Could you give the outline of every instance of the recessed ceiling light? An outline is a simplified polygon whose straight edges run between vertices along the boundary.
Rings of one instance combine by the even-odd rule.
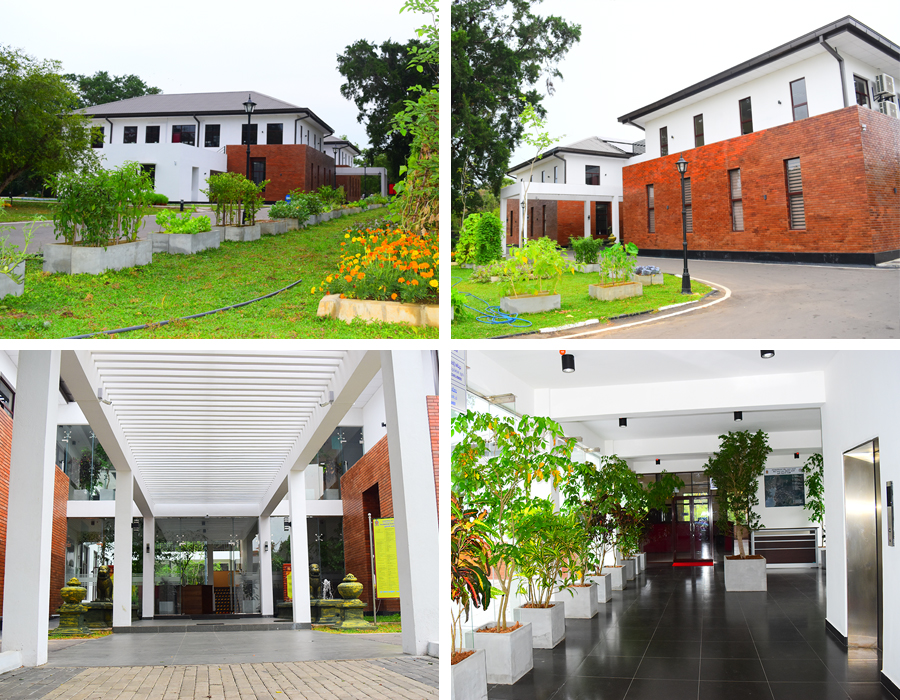
[[[773,350],[761,350],[760,352],[761,358],[765,359],[769,359],[775,356],[775,351]]]
[[[734,414],[734,421],[737,422],[742,422],[742,411],[735,411]]]
[[[575,362],[574,355],[568,354],[563,350],[561,350],[562,371],[565,373],[573,373],[575,370]]]
[[[623,418],[619,418],[619,427],[627,427],[627,418],[621,417]]]

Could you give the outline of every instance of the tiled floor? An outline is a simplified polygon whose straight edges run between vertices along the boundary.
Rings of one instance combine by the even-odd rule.
[[[623,591],[613,591],[613,598],[593,620],[567,620],[565,640],[552,650],[534,649],[534,669],[513,686],[493,685],[488,688],[491,700],[533,700],[736,700],[897,700],[879,682],[880,658],[850,659],[846,649],[825,632],[825,572],[817,569],[769,569],[767,593],[725,593],[722,567],[650,567]]]

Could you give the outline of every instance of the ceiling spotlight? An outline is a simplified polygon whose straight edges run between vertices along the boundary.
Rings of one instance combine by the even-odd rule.
[[[769,359],[775,356],[775,350],[761,350],[760,355],[762,359]]]
[[[624,418],[619,418],[619,427],[627,427],[627,418],[622,417]]]
[[[321,408],[330,405],[334,404],[334,392],[330,390],[329,391],[329,400],[319,404]]]
[[[563,350],[561,350],[562,371],[565,373],[573,373],[575,370],[575,362],[574,355],[568,354]]]
[[[737,422],[742,422],[742,411],[734,411],[734,421]]]

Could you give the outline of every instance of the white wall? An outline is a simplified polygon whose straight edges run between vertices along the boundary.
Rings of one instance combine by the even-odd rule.
[[[386,435],[386,427],[382,425],[386,420],[386,413],[384,403],[384,397],[383,386],[379,386],[375,393],[366,405],[362,410],[362,419],[364,446],[364,453],[369,451],[373,447]]]
[[[827,619],[842,634],[847,635],[847,602],[843,475],[842,453],[874,438],[879,437],[882,503],[885,504],[885,481],[892,481],[900,488],[900,351],[843,351],[836,355],[826,370],[826,402],[822,410],[828,568],[826,597],[827,603]],[[894,683],[900,686],[900,597],[896,596],[897,582],[900,578],[900,546],[887,547],[886,536],[883,544],[884,638],[884,673]],[[886,534],[886,510],[882,507],[882,531]]]

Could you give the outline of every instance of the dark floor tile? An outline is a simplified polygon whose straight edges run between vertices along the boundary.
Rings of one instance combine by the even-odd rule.
[[[703,641],[701,647],[701,658],[734,659],[755,659],[759,658],[757,649],[753,642],[741,641],[736,642],[708,641]]]
[[[755,626],[750,626],[750,632],[754,641],[765,642],[787,641],[798,642],[805,642],[805,638],[799,630],[788,622],[787,624],[776,624],[768,626],[759,625]]]
[[[642,626],[636,627],[620,625],[615,627],[609,628],[605,634],[606,639],[635,640],[649,640],[653,638],[656,628],[653,626]]]
[[[631,683],[631,679],[611,678],[604,678],[584,676],[569,678],[552,700],[623,700]]]
[[[701,642],[681,642],[662,640],[652,640],[646,650],[646,656],[655,657],[680,658],[699,658],[701,654]]]
[[[635,656],[640,657],[644,655],[650,643],[648,640],[623,640],[615,638],[608,638],[597,644],[591,652],[591,655]]]
[[[641,657],[633,656],[598,656],[593,655],[585,657],[582,663],[570,675],[616,678],[633,678],[636,671],[641,662]]]
[[[704,641],[753,641],[749,628],[745,625],[741,627],[704,628],[702,639]]]
[[[702,637],[702,630],[699,626],[694,628],[681,626],[673,627],[658,626],[653,635],[653,640],[686,641],[699,642]]]
[[[715,681],[701,680],[699,687],[699,700],[772,700],[772,694],[767,683],[763,682],[723,681]]]
[[[828,669],[840,682],[880,682],[880,673],[882,662],[878,661],[861,661],[845,660],[844,663],[828,663]]]
[[[774,696],[774,700],[847,700],[847,694],[837,682],[821,683],[769,682]]]
[[[625,700],[680,700],[697,700],[698,681],[659,680],[653,679],[634,679],[626,695]]]
[[[887,690],[880,682],[876,683],[870,683],[860,682],[858,683],[841,683],[842,686],[852,700],[900,700]]]
[[[759,659],[710,659],[702,658],[700,668],[700,680],[729,681],[764,682],[767,680]]]
[[[565,681],[565,677],[558,677],[551,679],[535,679],[533,671],[527,674],[514,685],[496,685],[490,686],[488,695],[491,700],[549,700],[554,696]]]
[[[762,663],[767,679],[771,682],[828,682],[834,680],[825,665],[819,659],[763,659]]]
[[[654,658],[645,656],[637,670],[635,678],[671,679],[676,680],[699,680],[700,658]]]
[[[802,642],[767,642],[759,641],[754,643],[758,654],[761,659],[815,659],[819,658],[816,652],[808,643]]]

